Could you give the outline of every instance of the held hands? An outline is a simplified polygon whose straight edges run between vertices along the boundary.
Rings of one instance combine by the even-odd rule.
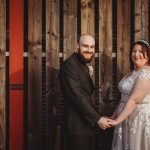
[[[119,124],[120,123],[116,121],[118,120],[111,120],[109,123],[110,126],[113,127]]]
[[[107,117],[101,117],[97,123],[98,123],[99,127],[103,129],[104,130],[107,128],[113,127],[117,125],[119,123],[115,120],[113,120]]]
[[[111,119],[103,117],[101,117],[97,123],[98,123],[99,127],[105,130],[106,128],[110,128],[111,126],[109,124],[111,121]]]

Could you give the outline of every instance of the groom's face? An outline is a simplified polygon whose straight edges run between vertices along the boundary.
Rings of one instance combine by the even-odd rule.
[[[87,63],[91,62],[92,59],[95,53],[95,42],[93,38],[94,37],[92,37],[88,35],[83,35],[80,39],[79,43],[77,43],[78,52],[83,60]]]

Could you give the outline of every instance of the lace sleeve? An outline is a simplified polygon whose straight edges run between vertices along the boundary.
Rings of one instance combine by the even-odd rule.
[[[146,70],[141,70],[137,75],[134,86],[132,90],[131,94],[130,98],[131,97],[137,101],[137,102],[141,102],[146,95],[150,92],[150,70],[148,70],[144,69]]]
[[[136,78],[136,80],[146,80],[150,82],[150,70],[146,69],[142,69],[144,70],[141,70]]]

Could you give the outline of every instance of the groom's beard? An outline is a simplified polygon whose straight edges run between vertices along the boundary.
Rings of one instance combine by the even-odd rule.
[[[81,52],[79,48],[78,53],[78,54],[82,62],[86,63],[90,63],[92,61],[94,54],[93,52],[87,52],[89,51]],[[87,53],[87,54],[91,54],[91,57],[89,58],[87,58],[83,55]]]

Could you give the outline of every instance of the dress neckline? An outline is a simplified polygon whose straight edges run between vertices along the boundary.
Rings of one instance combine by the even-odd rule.
[[[137,71],[145,69],[150,70],[150,65],[148,66],[149,65],[145,66],[142,66],[142,67],[138,69],[134,68],[135,72],[137,72]]]
[[[146,70],[144,69],[149,70],[150,70],[150,66],[144,66],[138,69],[134,69],[123,77],[121,80],[123,80],[133,75],[135,75],[133,74],[139,71],[144,70]]]

